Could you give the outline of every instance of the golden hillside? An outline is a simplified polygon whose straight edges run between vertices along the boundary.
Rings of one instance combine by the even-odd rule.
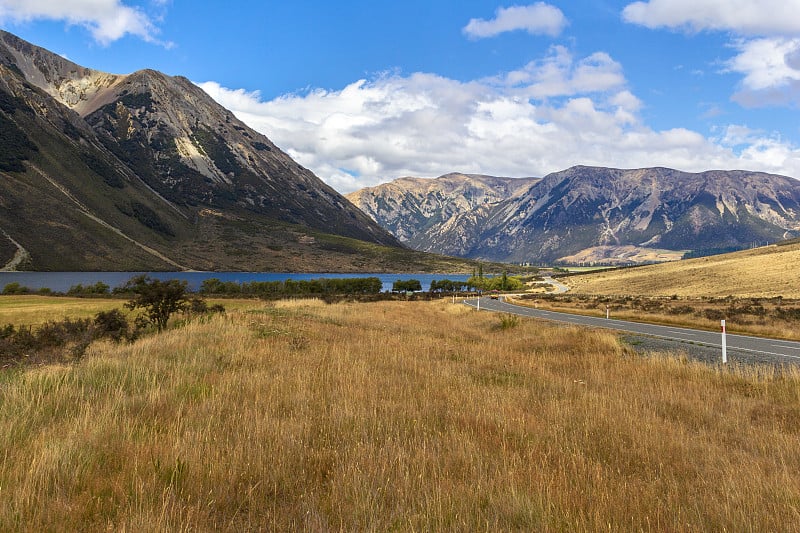
[[[732,253],[634,268],[580,275],[563,279],[573,292],[580,293],[615,295],[631,294],[653,296],[665,296],[676,295],[684,297],[701,296],[723,297],[730,295],[741,297],[773,297],[800,298],[800,242],[795,241],[788,244],[770,246]]]

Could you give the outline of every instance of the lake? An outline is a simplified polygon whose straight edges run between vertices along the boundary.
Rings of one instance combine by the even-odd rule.
[[[391,291],[393,283],[398,280],[418,279],[421,283],[423,290],[427,290],[433,280],[449,279],[455,281],[466,281],[470,275],[460,274],[418,274],[338,273],[286,273],[264,272],[0,272],[0,290],[8,284],[16,282],[35,291],[41,288],[48,288],[57,292],[67,292],[74,284],[93,285],[98,282],[102,282],[114,288],[124,285],[128,280],[137,275],[145,274],[155,279],[166,280],[173,279],[186,280],[191,291],[195,291],[199,289],[203,281],[210,278],[215,278],[225,281],[240,283],[258,281],[284,281],[288,279],[305,281],[322,278],[351,278],[378,277],[383,284],[382,291]]]

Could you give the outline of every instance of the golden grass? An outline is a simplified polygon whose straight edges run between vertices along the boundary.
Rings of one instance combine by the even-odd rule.
[[[106,311],[117,308],[122,308],[124,301],[119,299],[103,298],[79,298],[26,295],[0,295],[0,325],[11,324],[16,325],[38,325],[50,321],[58,321],[68,317],[73,319],[78,318],[91,318],[101,311]]]
[[[664,296],[675,295],[685,297],[707,296],[720,297],[731,295],[741,297],[771,297],[800,298],[800,271],[797,267],[800,262],[800,243],[781,246],[770,246],[728,254],[620,270],[601,272],[561,279],[575,292],[586,294]]]
[[[497,316],[442,302],[391,302],[329,305],[297,301],[264,305],[203,320],[126,346],[96,345],[79,365],[0,373],[0,531],[87,530],[158,531],[330,530],[521,531],[651,530],[656,531],[742,530],[775,531],[800,523],[800,406],[800,375],[769,370],[718,370],[672,357],[641,358],[627,354],[611,333],[550,325],[523,318],[513,329],[500,330]]]
[[[800,308],[800,302],[793,300],[754,300],[764,309],[764,316],[758,316],[745,314],[735,315],[730,314],[730,306],[744,306],[753,301],[749,299],[737,299],[663,298],[641,298],[623,297],[615,298],[600,296],[577,295],[568,293],[561,295],[552,295],[540,298],[528,298],[508,297],[507,301],[512,304],[544,310],[604,318],[606,314],[606,305],[608,305],[611,319],[683,327],[713,331],[720,331],[720,318],[708,318],[705,311],[716,311],[726,319],[726,328],[729,333],[790,340],[800,340],[800,322],[796,319],[780,319],[775,317],[775,310],[781,307],[788,308]]]
[[[115,298],[81,298],[28,295],[0,295],[0,325],[11,324],[16,326],[23,325],[40,325],[49,321],[59,321],[65,319],[92,318],[96,316],[98,312],[119,309],[127,314],[127,310],[123,306],[127,300]],[[206,299],[207,303],[211,305],[218,303],[223,305],[226,309],[235,310],[254,306],[254,299]]]

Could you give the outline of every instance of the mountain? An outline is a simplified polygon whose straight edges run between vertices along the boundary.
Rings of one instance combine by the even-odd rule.
[[[529,183],[526,188],[496,202],[487,202],[442,221],[422,222],[397,236],[416,247],[421,247],[420,236],[424,236],[426,250],[486,260],[517,262],[549,261],[616,263],[646,262],[679,258],[688,253],[696,255],[749,247],[754,244],[777,241],[800,234],[800,181],[782,176],[746,171],[711,171],[700,173],[687,173],[665,168],[621,169],[577,166]],[[390,184],[402,190],[393,194],[388,184],[380,193],[372,192],[378,210],[366,208],[360,192],[349,197],[388,230],[408,195],[400,181]]]
[[[394,269],[388,257],[402,255],[399,241],[308,170],[300,166],[265,137],[248,127],[187,79],[145,70],[122,76],[88,69],[0,30],[0,211],[0,263],[9,268],[44,270],[381,270]]]
[[[465,223],[475,211],[514,197],[527,190],[539,178],[510,178],[454,173],[433,179],[403,177],[386,184],[363,189],[346,195],[348,199],[382,226],[414,249],[432,252],[438,248],[437,235],[446,230],[453,242],[466,242],[472,239],[472,225]],[[452,226],[455,220],[461,221],[459,227]],[[457,255],[463,250],[455,250]]]

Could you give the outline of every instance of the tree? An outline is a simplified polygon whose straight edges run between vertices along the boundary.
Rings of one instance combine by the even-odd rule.
[[[145,310],[144,316],[160,332],[164,330],[171,315],[175,312],[185,310],[189,304],[189,299],[187,293],[187,282],[174,279],[166,281],[152,279],[145,275],[140,275],[129,280],[123,288],[124,292],[133,293],[133,298],[124,305],[131,310],[140,308]]]
[[[393,284],[392,292],[417,291],[422,291],[421,281],[414,279],[408,280],[396,280]]]

